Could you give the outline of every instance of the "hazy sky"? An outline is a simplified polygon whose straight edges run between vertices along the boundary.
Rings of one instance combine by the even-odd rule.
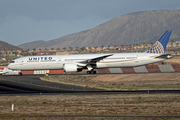
[[[78,32],[85,30],[90,29],[105,22],[109,20],[128,13],[140,11],[161,10],[173,10],[180,9],[180,0],[0,0],[0,40],[7,42],[14,45],[20,45],[20,44],[38,40],[45,40],[45,41],[54,39],[70,34]]]

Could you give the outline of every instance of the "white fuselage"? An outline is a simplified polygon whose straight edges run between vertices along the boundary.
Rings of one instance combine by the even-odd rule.
[[[13,61],[8,66],[9,69],[16,70],[42,70],[59,69],[63,69],[63,65],[67,63],[71,63],[79,65],[81,64],[77,62],[79,62],[85,60],[94,58],[109,54],[83,54],[63,55],[54,55],[34,56],[29,56],[18,58]],[[160,56],[160,54],[148,53],[112,53],[113,55],[106,58],[98,62],[97,62],[95,66],[93,66],[93,69],[100,68],[110,68],[129,67],[133,67],[140,66],[157,62],[165,60],[165,58],[154,58]]]

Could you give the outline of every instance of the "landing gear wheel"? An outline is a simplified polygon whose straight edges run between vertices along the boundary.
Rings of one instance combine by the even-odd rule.
[[[87,74],[91,74],[91,71],[87,71]]]
[[[92,71],[94,75],[95,73],[96,75],[96,71]]]
[[[96,74],[96,71],[87,71],[87,74]]]

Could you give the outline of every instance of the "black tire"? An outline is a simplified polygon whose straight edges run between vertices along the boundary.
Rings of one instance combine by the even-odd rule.
[[[19,75],[22,76],[22,73],[20,71]]]
[[[87,71],[87,74],[91,74],[91,71]]]

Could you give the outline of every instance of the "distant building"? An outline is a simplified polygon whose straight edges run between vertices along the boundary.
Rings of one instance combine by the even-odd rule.
[[[9,54],[10,57],[15,56],[17,55],[14,54]]]
[[[56,52],[56,55],[61,55],[68,54],[72,54],[69,52]]]
[[[37,55],[44,55],[44,53],[42,52],[38,52]]]
[[[2,61],[6,61],[6,58],[1,58]]]
[[[176,44],[179,44],[180,42],[180,41],[176,41]]]

